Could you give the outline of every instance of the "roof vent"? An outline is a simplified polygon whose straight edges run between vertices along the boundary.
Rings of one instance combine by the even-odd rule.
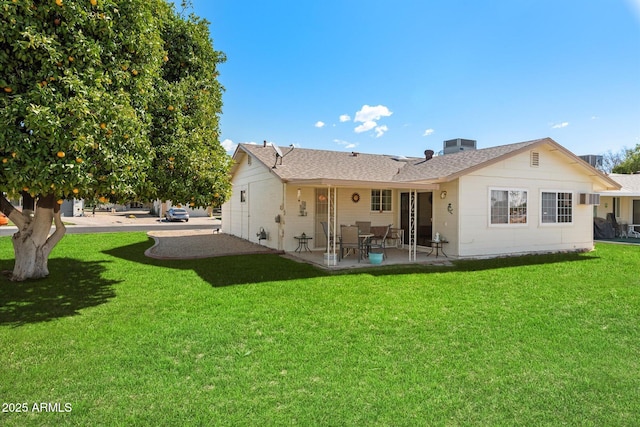
[[[428,149],[424,151],[425,157],[425,158],[427,161],[432,159],[435,153],[433,150]]]
[[[357,157],[359,153],[357,152],[351,152],[351,156],[353,157]]]

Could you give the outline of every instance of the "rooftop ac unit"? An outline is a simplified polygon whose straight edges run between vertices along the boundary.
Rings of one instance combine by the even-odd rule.
[[[599,205],[600,203],[600,194],[592,193],[580,193],[579,196],[579,203],[585,205]]]
[[[448,154],[455,153],[460,151],[469,150],[476,150],[476,140],[458,138],[456,139],[448,140],[444,141],[443,146],[444,150],[444,154]]]

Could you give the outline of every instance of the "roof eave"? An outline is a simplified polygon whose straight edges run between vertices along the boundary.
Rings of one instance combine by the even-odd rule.
[[[377,181],[355,180],[333,179],[327,178],[303,179],[297,178],[299,179],[292,179],[284,180],[287,184],[303,186],[325,186],[349,188],[373,188],[396,189],[436,190],[440,188],[438,183],[397,182],[389,181]]]

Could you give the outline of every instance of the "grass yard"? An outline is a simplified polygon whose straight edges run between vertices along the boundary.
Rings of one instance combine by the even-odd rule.
[[[340,425],[528,425],[635,426],[640,421],[640,247],[598,243],[595,252],[459,262],[453,267],[386,267],[333,274],[271,254],[186,261],[161,261],[144,258],[143,253],[153,242],[143,233],[67,235],[52,254],[49,279],[24,283],[0,282],[0,425],[168,425]],[[0,238],[0,269],[11,269],[13,253],[10,238]]]

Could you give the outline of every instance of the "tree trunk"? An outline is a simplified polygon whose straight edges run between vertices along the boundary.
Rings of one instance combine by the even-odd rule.
[[[28,195],[23,194],[23,204],[25,208],[22,212],[17,211],[13,207],[7,208],[8,201],[2,196],[2,210],[19,228],[12,238],[15,256],[15,263],[13,272],[10,280],[21,281],[28,279],[36,279],[48,276],[48,258],[53,248],[64,236],[66,229],[62,222],[59,207],[53,194],[38,198],[36,210],[26,209],[26,207],[33,206],[33,199]],[[54,233],[49,236],[53,220],[56,228]]]

